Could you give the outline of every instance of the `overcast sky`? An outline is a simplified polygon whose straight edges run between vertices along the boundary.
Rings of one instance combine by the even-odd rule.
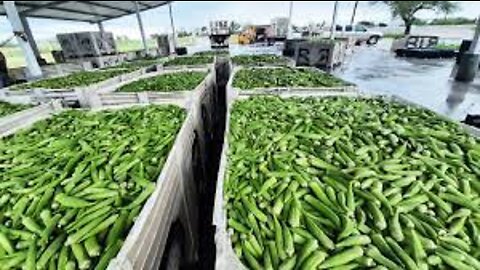
[[[241,23],[251,23],[260,24],[269,23],[272,18],[280,16],[288,16],[289,1],[276,1],[272,2],[262,1],[251,2],[247,1],[204,1],[200,2],[186,1],[173,2],[174,19],[177,29],[192,30],[197,27],[206,26],[210,20],[221,19],[235,20]],[[60,33],[80,31],[98,31],[97,26],[93,24],[41,19],[29,19],[30,25],[36,39],[40,40],[55,38],[55,34]],[[334,1],[311,2],[303,1],[295,1],[293,10],[292,23],[296,25],[305,25],[311,22],[320,22],[324,21],[328,23],[331,19]],[[168,7],[164,6],[147,11],[142,13],[146,34],[164,33],[170,30],[170,23],[168,15]],[[104,27],[106,31],[111,31],[115,36],[124,35],[134,38],[140,38],[135,15],[131,15],[105,22]],[[382,4],[373,5],[366,1],[361,1],[357,13],[357,20],[365,20],[390,23],[392,19],[389,10]],[[480,15],[480,2],[459,1],[461,9],[451,16],[462,16],[472,18]],[[339,24],[349,23],[351,16],[354,0],[339,3]],[[0,41],[8,37],[11,32],[10,25],[5,17],[0,17]],[[440,16],[428,10],[417,15],[422,18],[432,18]]]

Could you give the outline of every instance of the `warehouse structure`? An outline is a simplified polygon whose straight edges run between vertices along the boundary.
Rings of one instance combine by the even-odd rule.
[[[171,7],[171,1],[117,1],[113,3],[112,1],[1,1],[0,10],[0,15],[6,16],[12,27],[13,33],[26,59],[27,67],[27,77],[30,79],[42,77],[42,73],[39,63],[42,60],[32,32],[27,19],[33,18],[53,19],[92,23],[97,24],[100,32],[104,32],[103,22],[132,14],[136,14],[140,33],[142,38],[143,48],[146,52],[147,48],[146,37],[141,16],[141,12],[169,4],[170,18],[173,37],[175,37],[174,22]]]

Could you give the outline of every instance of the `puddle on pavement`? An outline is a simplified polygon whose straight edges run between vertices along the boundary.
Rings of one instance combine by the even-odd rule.
[[[397,58],[390,50],[391,40],[382,40],[375,46],[362,46],[354,48],[354,53],[348,56],[345,64],[333,73],[346,80],[357,84],[361,91],[378,94],[393,94],[431,109],[456,120],[463,120],[467,113],[474,114],[480,114],[480,79],[470,84],[457,83],[450,77],[455,61],[454,59],[419,59]],[[244,46],[231,43],[230,48],[231,55],[246,54],[259,54],[266,53],[281,54],[281,45],[277,44],[273,46],[252,45]],[[210,49],[209,40],[201,40],[194,46],[189,48],[189,53]]]
[[[464,120],[466,113],[480,114],[480,80],[470,84],[455,82],[450,76],[455,63],[455,59],[411,59],[395,57],[393,53],[389,51],[390,41],[384,40],[375,47],[356,47],[347,64],[333,73],[358,85],[361,90],[365,92],[380,94],[393,94],[429,108],[439,113],[458,120]]]

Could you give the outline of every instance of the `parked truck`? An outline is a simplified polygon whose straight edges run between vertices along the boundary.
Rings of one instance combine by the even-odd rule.
[[[355,39],[356,44],[365,43],[372,45],[376,44],[383,36],[383,33],[375,31],[373,31],[362,25],[356,24],[358,25],[336,25],[335,32],[335,37],[344,38],[351,38]],[[331,27],[329,26],[324,28],[322,33],[322,37],[329,37],[331,32]]]
[[[216,21],[211,21],[210,24],[210,36],[209,34],[211,44],[211,48],[228,48],[229,46],[229,40],[231,33],[231,23],[227,20],[218,20]]]

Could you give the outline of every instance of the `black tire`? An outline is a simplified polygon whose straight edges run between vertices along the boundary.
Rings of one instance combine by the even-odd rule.
[[[370,45],[374,45],[378,43],[378,40],[381,38],[378,36],[372,36],[367,40],[367,44]]]

